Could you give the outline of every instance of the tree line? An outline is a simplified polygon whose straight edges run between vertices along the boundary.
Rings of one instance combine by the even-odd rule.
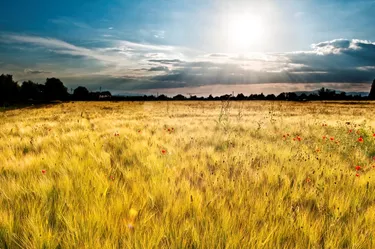
[[[72,94],[68,94],[68,88],[64,86],[63,82],[59,79],[55,78],[47,78],[45,83],[41,84],[35,83],[31,81],[25,81],[20,84],[14,81],[12,75],[6,75],[2,74],[0,77],[0,105],[9,105],[17,103],[33,102],[33,103],[54,101],[55,100],[59,100],[63,101],[70,100],[94,100],[107,99],[111,97],[111,93],[107,91],[103,92],[89,92],[86,87],[80,86],[75,89]]]
[[[344,92],[337,93],[333,90],[322,88],[316,93],[306,93],[298,94],[294,92],[284,92],[277,95],[272,94],[264,95],[263,93],[259,94],[253,94],[246,96],[241,93],[236,96],[229,94],[214,97],[210,95],[207,97],[198,97],[194,95],[187,97],[181,94],[171,97],[165,95],[123,96],[113,96],[109,91],[91,92],[84,86],[80,86],[75,89],[72,94],[68,94],[68,88],[64,86],[63,82],[59,79],[55,78],[47,78],[45,84],[40,84],[30,81],[25,81],[20,84],[14,81],[12,75],[6,75],[2,74],[0,77],[0,105],[9,105],[19,103],[30,103],[47,102],[55,100],[59,100],[64,101],[68,100],[87,101],[108,100],[127,101],[151,101],[156,100],[160,101],[173,100],[254,100],[276,100],[299,101],[324,100],[375,100],[375,79],[374,81],[369,96],[349,95]]]

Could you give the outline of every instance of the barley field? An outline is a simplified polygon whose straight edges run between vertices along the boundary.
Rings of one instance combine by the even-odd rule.
[[[228,248],[375,248],[375,102],[321,102],[303,103],[281,102],[75,102],[0,111],[0,248]]]

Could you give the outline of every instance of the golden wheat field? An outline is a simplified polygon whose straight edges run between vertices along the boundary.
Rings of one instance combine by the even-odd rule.
[[[375,103],[317,102],[310,103],[268,102],[73,102],[35,108],[0,111],[0,248],[226,248],[375,248]]]

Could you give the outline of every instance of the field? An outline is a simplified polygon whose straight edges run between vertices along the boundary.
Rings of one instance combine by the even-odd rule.
[[[316,102],[310,103],[274,102],[112,102],[83,103],[60,103],[38,108],[27,108],[0,112],[0,248],[240,248],[375,248],[375,103]]]

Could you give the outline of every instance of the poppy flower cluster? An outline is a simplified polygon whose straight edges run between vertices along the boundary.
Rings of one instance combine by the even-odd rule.
[[[174,132],[174,128],[172,127],[173,128],[168,128],[166,131],[170,133]]]
[[[284,140],[291,135],[287,134],[289,133],[285,134],[284,133],[283,138]]]
[[[359,171],[360,171],[362,167],[358,165],[355,167],[355,169],[357,173],[356,172],[356,177],[359,177],[360,176]]]
[[[294,138],[293,137],[293,141],[301,141],[303,139],[299,136],[298,136]]]
[[[322,126],[324,127],[329,126],[325,123],[323,123]]]
[[[114,136],[118,137],[116,136],[120,136],[118,132],[116,132],[115,131]]]

